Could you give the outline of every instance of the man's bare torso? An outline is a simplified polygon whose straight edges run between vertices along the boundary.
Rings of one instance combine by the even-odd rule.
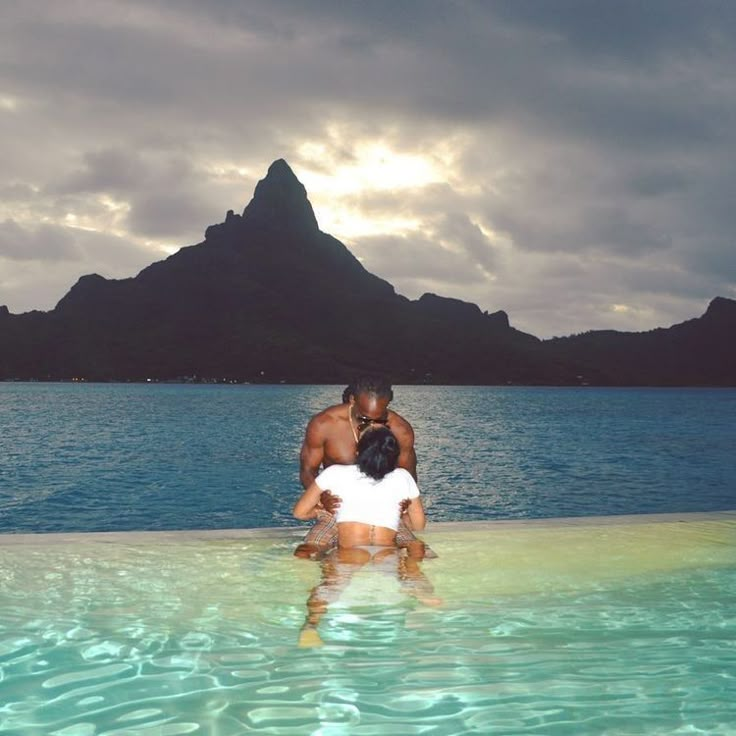
[[[324,467],[336,464],[352,464],[356,463],[357,445],[357,430],[349,415],[351,405],[341,404],[327,409],[320,415],[324,424],[324,454],[322,463]]]
[[[305,490],[315,481],[321,467],[337,464],[355,464],[359,432],[372,424],[386,424],[397,440],[400,452],[397,465],[409,471],[416,480],[416,455],[414,449],[414,435],[410,424],[398,414],[388,409],[389,398],[362,394],[347,403],[334,405],[315,415],[308,423],[300,454],[300,480]]]
[[[335,464],[354,464],[356,460],[358,432],[349,415],[350,405],[340,404],[328,408],[316,416],[313,421],[319,422],[324,438],[322,465],[326,467]],[[409,425],[402,417],[395,412],[388,410],[388,426],[396,436],[400,445]]]

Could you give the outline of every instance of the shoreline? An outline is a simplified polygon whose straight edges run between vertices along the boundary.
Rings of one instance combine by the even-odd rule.
[[[269,387],[292,386],[346,386],[348,379],[342,382],[328,381],[294,381],[282,380],[273,382],[253,380],[204,378],[193,380],[183,378],[161,379],[132,379],[42,378],[0,378],[0,384],[27,385],[44,384],[103,385],[124,385],[225,386],[248,386]],[[732,383],[651,383],[599,383],[587,381],[563,383],[531,382],[527,383],[507,381],[502,383],[442,383],[418,382],[412,383],[398,382],[392,383],[393,387],[464,388],[549,388],[572,389],[666,389],[670,390],[689,389],[721,389],[728,390],[736,388],[736,380]]]

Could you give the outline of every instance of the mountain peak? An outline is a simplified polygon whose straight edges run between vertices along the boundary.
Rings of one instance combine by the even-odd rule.
[[[728,319],[733,320],[736,316],[736,300],[723,297],[717,296],[710,303],[704,316],[713,319]]]
[[[280,158],[271,163],[267,172],[267,177],[289,177],[298,183],[299,183],[297,178],[288,164],[285,159]]]
[[[278,159],[270,165],[266,177],[258,182],[252,199],[243,212],[243,218],[254,224],[271,228],[284,228],[304,230],[318,230],[318,225],[305,188],[284,159]]]

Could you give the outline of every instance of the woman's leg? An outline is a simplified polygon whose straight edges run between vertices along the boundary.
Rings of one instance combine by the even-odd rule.
[[[305,559],[316,559],[337,545],[338,537],[338,529],[334,514],[321,513],[314,524],[309,530],[305,536],[304,541],[297,546],[294,552],[294,556]]]
[[[358,548],[338,548],[330,553],[321,561],[322,571],[322,581],[313,588],[307,601],[307,614],[305,622],[300,631],[298,646],[303,647],[312,647],[321,646],[323,642],[317,631],[319,623],[326,612],[329,604],[336,602],[349,584],[353,574],[371,559],[371,554],[366,550]]]

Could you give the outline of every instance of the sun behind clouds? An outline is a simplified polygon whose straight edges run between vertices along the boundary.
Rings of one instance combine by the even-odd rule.
[[[374,207],[367,213],[358,206],[361,199],[376,194],[384,196],[404,190],[415,189],[444,181],[446,177],[440,162],[434,156],[398,151],[383,141],[367,141],[356,143],[348,149],[315,142],[306,142],[298,146],[299,175],[316,210],[321,229],[343,239],[387,233],[398,234],[419,230],[421,222],[414,217],[398,214],[400,208],[385,209],[384,213]]]

